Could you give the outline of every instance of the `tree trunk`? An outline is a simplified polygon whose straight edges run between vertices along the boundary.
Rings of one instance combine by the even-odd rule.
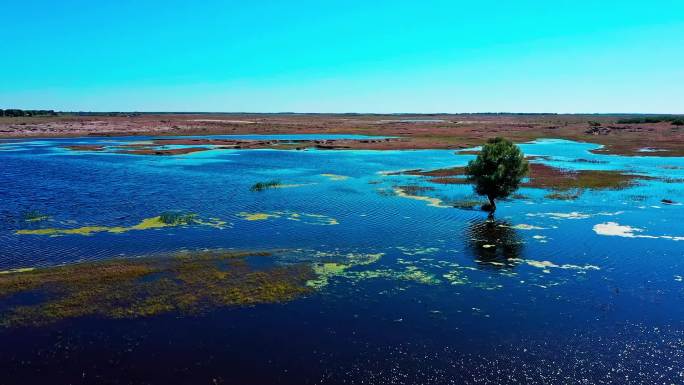
[[[496,207],[495,198],[492,196],[488,196],[490,207],[490,213],[494,213],[496,211]]]

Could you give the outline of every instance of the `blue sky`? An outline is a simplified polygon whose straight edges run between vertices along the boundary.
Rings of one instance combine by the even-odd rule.
[[[28,0],[4,3],[0,34],[3,43],[0,59],[0,108],[45,108],[63,110],[114,111],[383,112],[621,112],[684,113],[684,0],[618,1],[437,1],[433,0],[411,1],[308,1],[114,1]]]

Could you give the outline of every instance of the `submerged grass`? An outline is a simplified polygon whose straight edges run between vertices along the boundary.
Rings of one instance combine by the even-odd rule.
[[[49,219],[50,217],[47,215],[37,210],[31,210],[23,213],[22,216],[23,221],[26,222],[32,223],[41,222]]]
[[[573,200],[577,199],[582,195],[583,191],[582,189],[575,189],[567,191],[554,191],[544,196],[549,199],[560,200]]]
[[[462,200],[451,201],[447,203],[454,205],[452,206],[459,209],[468,210],[474,210],[479,207],[482,206],[483,202],[479,200],[474,199],[468,200],[469,199],[464,199]]]
[[[422,193],[429,191],[433,191],[435,189],[432,187],[427,186],[411,185],[406,185],[402,186],[396,186],[405,192],[406,194],[415,195],[419,195]]]
[[[308,293],[312,289],[305,283],[315,277],[311,264],[273,265],[256,269],[249,264],[247,258],[256,256],[267,257],[271,253],[222,251],[204,251],[199,252],[186,252],[167,257],[150,257],[75,264],[55,267],[11,271],[0,275],[0,301],[21,293],[40,293],[42,299],[39,303],[8,306],[0,314],[0,325],[7,327],[27,325],[41,325],[72,317],[97,316],[116,318],[132,318],[150,316],[168,312],[196,313],[214,306],[245,305],[286,301]]]

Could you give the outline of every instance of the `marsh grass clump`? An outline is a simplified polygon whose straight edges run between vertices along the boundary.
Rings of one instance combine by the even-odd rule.
[[[633,181],[639,177],[634,175],[624,174],[618,171],[596,170],[583,170],[585,171],[578,172],[568,188],[607,189],[622,189],[630,186],[634,183]]]
[[[255,269],[248,260],[254,257],[269,257],[272,253],[221,251],[204,251],[200,252],[185,252],[167,257],[150,257],[83,263],[0,274],[0,325],[7,327],[27,325],[42,325],[68,318],[88,316],[119,318],[135,318],[155,315],[168,312],[197,313],[216,306],[233,306],[280,302],[293,299],[312,291],[305,283],[315,277],[310,264],[303,263],[287,265],[270,264]],[[37,303],[1,306],[4,301],[22,293],[40,293],[42,300]]]
[[[187,213],[172,211],[168,212],[165,212],[159,215],[159,221],[164,224],[172,226],[185,225],[189,225],[193,224],[197,222],[197,215],[193,213]]]
[[[260,192],[268,189],[277,188],[283,184],[278,180],[269,180],[271,181],[258,182],[253,185],[250,187],[250,191],[255,192]]]
[[[552,191],[544,197],[549,199],[562,200],[573,200],[577,199],[587,190],[620,190],[633,186],[639,180],[648,180],[656,178],[643,175],[630,174],[614,170],[568,170],[554,167],[539,163],[534,163],[530,165],[530,179],[522,186],[527,187],[549,189]]]
[[[584,189],[601,189],[618,190],[632,186],[636,180],[640,180],[653,179],[646,176],[631,174],[627,174],[620,171],[610,170],[565,170],[537,163],[531,164],[530,171],[530,180],[523,185],[527,187],[543,188],[547,188],[559,191],[576,190],[580,192]]]

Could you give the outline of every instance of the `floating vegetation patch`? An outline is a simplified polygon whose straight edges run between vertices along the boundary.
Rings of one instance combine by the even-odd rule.
[[[463,274],[460,270],[456,269],[452,270],[449,271],[449,272],[442,275],[443,278],[452,285],[464,285],[470,283],[470,281],[468,277],[464,275]]]
[[[281,182],[277,180],[269,180],[271,181],[258,182],[253,185],[250,187],[250,191],[255,192],[260,192],[269,189],[278,188],[276,187],[283,186]]]
[[[75,228],[55,228],[25,229],[16,231],[16,234],[23,235],[46,235],[50,236],[79,235],[87,236],[104,232],[118,234],[133,231],[138,231],[171,227],[195,225],[207,226],[217,228],[225,228],[228,223],[216,218],[212,218],[205,220],[200,219],[194,214],[185,214],[173,212],[167,212],[155,217],[145,219],[133,226],[86,226]]]
[[[615,222],[607,222],[594,225],[593,228],[594,232],[599,235],[610,236],[615,236],[629,238],[638,238],[661,239],[667,239],[675,241],[684,241],[684,236],[659,235],[659,236],[640,234],[645,230],[625,225],[621,225]]]
[[[547,243],[548,241],[546,236],[539,235],[535,235],[531,238],[535,239],[541,243]]]
[[[334,253],[319,252],[314,255],[314,258],[321,261],[313,264],[313,269],[318,278],[308,281],[307,285],[311,287],[320,288],[328,284],[329,278],[341,275],[353,267],[360,266],[370,265],[380,260],[386,254],[382,253]]]
[[[413,256],[418,255],[422,255],[433,254],[439,251],[439,248],[433,247],[420,247],[412,248],[397,246],[399,247],[395,247],[403,253],[401,254]]]
[[[279,218],[280,216],[276,214],[268,213],[253,213],[241,212],[237,215],[248,221],[256,221],[267,220],[271,218]]]
[[[404,281],[408,281],[421,284],[437,284],[441,282],[433,275],[415,266],[407,266],[402,269],[392,269],[388,268],[370,269],[366,267],[373,264],[380,260],[384,253],[369,254],[359,253],[337,254],[339,253],[319,253],[316,258],[321,258],[325,261],[313,264],[313,270],[318,277],[306,283],[312,288],[321,289],[329,284],[331,279],[336,278],[341,278],[355,282],[370,279],[383,279]]]
[[[381,279],[401,281],[405,281],[428,285],[433,285],[441,283],[434,275],[418,269],[417,267],[409,266],[403,270],[389,269],[380,269],[355,271],[343,270],[331,275],[326,276],[326,281],[322,284],[318,281],[311,283],[319,289],[328,284],[328,279],[332,276],[339,277],[354,282],[358,282],[363,280],[376,279]]]
[[[245,212],[241,212],[236,215],[247,221],[260,221],[274,219],[284,219],[301,222],[306,224],[315,225],[336,225],[340,223],[334,218],[320,214],[300,213],[289,211],[275,211],[271,212],[259,212],[255,213]]]
[[[349,176],[340,175],[336,174],[326,173],[320,174],[320,175],[327,178],[332,181],[343,181],[349,179]]]
[[[449,208],[450,206],[444,204],[442,200],[438,198],[429,197],[409,194],[400,187],[395,187],[394,190],[395,195],[404,198],[412,199],[422,201],[427,203],[429,207],[445,208]]]
[[[312,290],[305,283],[315,277],[311,264],[302,263],[283,265],[272,264],[266,267],[255,268],[249,264],[249,257],[270,257],[271,253],[223,251],[186,252],[166,257],[149,257],[76,264],[20,271],[11,271],[0,275],[0,301],[22,293],[40,293],[42,299],[39,303],[4,306],[0,318],[2,326],[40,325],[72,317],[97,316],[116,318],[136,318],[170,312],[195,313],[217,306],[246,305],[287,301],[308,293]]]
[[[415,266],[407,266],[404,271],[400,271],[395,275],[396,279],[410,281],[423,284],[427,284],[431,285],[440,283],[440,280],[436,278],[433,274],[428,273],[422,270]]]
[[[616,212],[602,212],[591,214],[588,213],[574,212],[563,213],[559,212],[537,213],[529,213],[525,216],[532,217],[545,217],[557,220],[574,220],[585,219],[596,216],[614,216],[619,215],[625,213],[622,211],[618,211]]]
[[[541,269],[545,273],[551,273],[550,269],[554,269],[577,270],[581,271],[592,270],[600,270],[599,266],[591,265],[586,265],[582,266],[570,264],[565,264],[559,265],[549,261],[541,261],[526,259],[519,259],[515,262],[521,262],[533,267]]]
[[[516,225],[510,226],[510,228],[518,230],[544,230],[549,228],[547,228],[526,224],[520,224]],[[501,224],[499,225],[501,226],[505,226],[507,225]]]

